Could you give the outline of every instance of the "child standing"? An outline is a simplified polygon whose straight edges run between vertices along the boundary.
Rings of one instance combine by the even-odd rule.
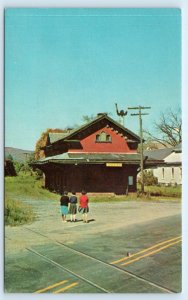
[[[76,193],[74,192],[72,192],[72,195],[71,195],[69,200],[70,204],[69,210],[70,216],[71,223],[72,221],[76,222],[77,205],[77,200]]]
[[[82,191],[82,196],[81,194],[79,201],[80,199],[80,211],[83,215],[83,221],[84,223],[88,223],[87,216],[88,211],[89,213],[89,205],[88,207],[89,200],[88,196],[87,196],[85,191]]]
[[[68,192],[64,191],[64,192],[60,199],[60,206],[62,218],[62,222],[67,222],[66,219],[66,217],[68,213],[68,209],[69,201]]]

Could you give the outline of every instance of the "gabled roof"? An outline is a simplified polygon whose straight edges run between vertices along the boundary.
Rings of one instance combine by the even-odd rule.
[[[70,131],[65,131],[67,132],[59,133],[49,133],[49,140],[50,144],[51,144],[59,140],[63,139],[69,135],[70,133]]]
[[[52,142],[50,143],[55,143],[61,140],[61,141],[68,140],[75,136],[77,134],[88,128],[93,125],[105,119],[107,120],[118,127],[126,133],[132,136],[136,141],[140,142],[140,137],[122,125],[111,118],[106,114],[99,114],[97,117],[85,124],[69,132],[68,134],[64,135],[64,136],[57,133],[56,136],[55,138],[55,136],[51,138]]]
[[[144,155],[149,157],[150,158],[158,160],[162,160],[166,158],[173,150],[173,148],[166,148],[162,149],[150,150],[144,151]]]
[[[182,145],[181,143],[175,146],[176,147],[168,148],[158,149],[154,150],[150,150],[144,151],[144,155],[149,157],[150,158],[162,160],[166,158],[168,156],[173,152],[181,152],[182,150]]]

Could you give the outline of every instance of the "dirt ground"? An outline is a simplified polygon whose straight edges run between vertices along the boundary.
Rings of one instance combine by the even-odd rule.
[[[59,202],[46,200],[47,201],[25,199],[25,201],[32,204],[37,215],[36,221],[31,224],[17,227],[6,226],[5,231],[5,292],[27,292],[32,293],[44,287],[49,287],[65,278],[71,283],[59,292],[79,293],[114,292],[118,293],[135,292],[179,292],[181,288],[181,206],[180,202],[163,200],[157,201],[129,201],[113,203],[90,203],[90,211],[88,215],[89,224],[83,223],[81,214],[77,213],[77,222],[71,223],[67,217],[68,223],[62,223],[59,208]],[[143,251],[143,254],[130,264],[126,263],[125,256],[129,254],[134,256]],[[42,292],[55,292],[50,288]],[[123,259],[122,263],[118,261]],[[15,271],[17,275],[15,280]]]

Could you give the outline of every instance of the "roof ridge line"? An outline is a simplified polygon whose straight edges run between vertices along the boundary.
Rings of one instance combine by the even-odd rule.
[[[133,136],[138,140],[140,140],[140,137],[136,134],[130,130],[123,126],[119,123],[110,117],[106,114],[102,114],[98,116],[94,119],[88,122],[87,123],[80,126],[71,132],[66,137],[70,138],[71,136],[75,134],[81,130],[86,128],[91,125],[96,123],[96,122],[105,118],[109,121],[111,122],[122,129],[123,130],[127,132],[129,134]],[[59,140],[53,143],[54,145],[57,142],[61,141],[60,140],[64,140],[66,138],[63,138]]]

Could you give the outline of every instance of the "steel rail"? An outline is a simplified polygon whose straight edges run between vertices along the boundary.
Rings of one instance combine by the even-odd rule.
[[[161,290],[167,293],[176,293],[176,291],[174,291],[159,284],[157,284],[154,282],[150,280],[146,279],[139,275],[137,275],[130,271],[123,269],[123,268],[104,261],[93,256],[87,254],[81,251],[75,249],[63,243],[48,237],[49,236],[47,236],[29,228],[25,227],[22,228],[30,231],[34,233],[44,237],[59,245],[68,249],[73,252],[75,252],[80,255],[87,257],[93,260],[101,263],[107,266],[117,270],[127,275],[140,281],[144,282]],[[30,248],[27,248],[27,250],[29,250],[34,253],[37,254],[42,257],[49,261],[54,262],[54,265],[56,265],[60,267],[70,273],[81,279],[86,281],[91,284],[99,288],[99,289],[103,289],[102,287],[97,286],[93,283],[80,275],[77,274],[68,269],[43,255],[36,251]],[[104,291],[107,293],[111,293],[111,292],[104,289]]]

